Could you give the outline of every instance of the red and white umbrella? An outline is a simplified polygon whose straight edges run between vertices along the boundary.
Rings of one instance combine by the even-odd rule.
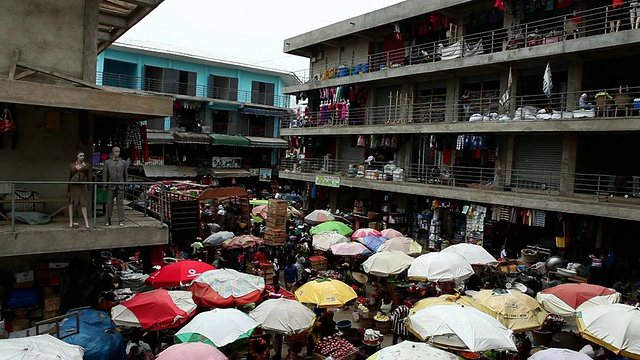
[[[352,235],[352,239],[365,238],[363,237],[369,236],[373,236],[380,237],[383,235],[378,230],[371,228],[363,228],[356,230]]]
[[[192,292],[195,303],[201,306],[210,307],[231,307],[242,306],[260,300],[263,291],[265,287],[265,280],[261,277],[243,273],[230,269],[216,269],[204,273],[194,280],[189,289]]]
[[[117,325],[133,327],[139,327],[146,330],[160,330],[179,326],[195,315],[196,305],[193,300],[191,292],[187,291],[168,291],[164,289],[157,289],[153,291],[135,294],[132,298],[117,305],[111,309],[111,315],[113,320]]]
[[[342,256],[351,256],[360,255],[367,252],[372,252],[366,246],[358,242],[349,242],[347,243],[339,243],[335,244],[330,247],[331,252],[335,255]]]
[[[581,311],[596,306],[613,304],[620,302],[621,294],[612,289],[597,285],[581,283],[568,283],[542,290],[537,294],[536,299],[548,312],[558,315],[565,316],[575,316]]]
[[[307,215],[304,219],[305,222],[311,224],[311,225],[315,225],[329,221],[334,221],[335,217],[328,211],[324,210],[314,210],[314,211]]]
[[[257,205],[259,206],[255,206],[251,211],[251,214],[263,218],[261,219],[265,219],[267,218],[268,210],[268,205]]]
[[[229,249],[236,249],[247,248],[258,245],[263,243],[263,239],[252,235],[243,235],[241,236],[237,236],[231,239],[226,240],[222,242],[222,247]]]
[[[188,285],[197,277],[204,272],[216,269],[211,265],[205,262],[186,260],[167,265],[151,274],[145,282],[149,285],[151,285],[156,288],[169,287],[176,287]]]
[[[385,229],[381,231],[382,236],[386,237],[388,239],[392,239],[392,238],[404,236],[402,233],[397,230],[393,229]]]

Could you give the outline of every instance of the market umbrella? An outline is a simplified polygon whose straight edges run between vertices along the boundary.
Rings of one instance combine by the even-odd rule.
[[[225,240],[232,238],[236,236],[233,232],[225,231],[221,231],[212,234],[203,241],[203,244],[215,245],[219,245],[221,243]]]
[[[264,243],[263,239],[252,235],[243,235],[228,239],[222,242],[222,247],[228,249],[236,249],[247,248],[255,246]]]
[[[304,218],[304,221],[309,224],[314,225],[320,224],[329,221],[334,221],[335,217],[328,211],[324,210],[314,210]]]
[[[40,360],[58,360],[62,359],[69,360],[82,360],[84,355],[83,347],[68,344],[50,335],[38,335],[19,338],[4,339],[0,341],[0,352],[2,359],[7,360],[37,359]]]
[[[217,269],[208,271],[202,274],[194,280],[189,289],[193,294],[193,298],[196,304],[206,307],[227,307],[242,306],[260,300],[263,291],[265,287],[265,280],[261,277],[243,273],[230,269]]]
[[[251,199],[250,201],[249,199],[249,204],[254,206],[259,205],[268,205],[268,200],[255,199]]]
[[[592,358],[586,354],[579,352],[563,348],[550,348],[538,351],[529,357],[528,360],[547,360],[551,359],[556,360],[592,360]]]
[[[285,194],[282,198],[283,200],[288,201],[292,201],[299,202],[304,201],[304,198],[297,194],[292,193],[288,194]]]
[[[304,332],[313,326],[316,316],[314,312],[296,300],[280,299],[272,299],[266,300],[249,313],[249,316],[259,323],[262,329],[284,335],[292,335]]]
[[[265,219],[267,218],[268,210],[268,205],[257,205],[259,206],[255,206],[251,211],[251,214],[259,217],[263,219]]]
[[[598,344],[617,354],[635,359],[640,359],[640,307],[623,304],[610,304],[608,305],[595,306],[580,311],[576,319],[579,332],[581,336],[587,340]]]
[[[382,236],[378,237],[379,236],[366,236],[363,238],[359,238],[358,241],[362,243],[366,246],[373,251],[376,251],[382,244],[388,240],[388,239]]]
[[[411,264],[415,259],[399,251],[387,251],[374,254],[365,261],[363,262],[362,266],[365,272],[376,276],[383,277],[399,274],[408,269]]]
[[[523,332],[540,328],[549,314],[542,307],[534,298],[517,290],[482,290],[472,296],[474,301],[490,310],[489,312],[481,309],[497,319],[504,325],[515,332]]]
[[[385,229],[381,231],[381,235],[387,238],[388,239],[392,239],[392,238],[404,236],[402,233],[397,230],[393,229]]]
[[[175,343],[196,342],[201,342],[212,345],[219,348],[232,343],[240,339],[248,338],[253,331],[259,324],[246,314],[236,309],[230,308],[217,308],[199,314],[175,334]]]
[[[342,256],[353,256],[360,255],[371,252],[366,246],[358,242],[350,242],[346,243],[341,243],[335,244],[330,247],[331,252],[335,255]]]
[[[181,360],[185,359],[196,360],[228,360],[227,356],[215,347],[205,343],[199,342],[188,342],[186,343],[180,343],[171,346],[157,355],[156,360]]]
[[[324,251],[328,251],[332,245],[340,243],[346,243],[350,242],[350,239],[334,231],[327,231],[318,233],[312,236],[312,247],[317,250]]]
[[[470,296],[450,295],[442,295],[438,297],[430,297],[424,298],[418,301],[410,308],[409,315],[412,315],[421,310],[432,306],[441,305],[452,305],[456,304],[461,305],[474,307],[474,308],[481,310],[482,306],[476,303]]]
[[[111,315],[114,322],[119,326],[139,327],[146,330],[160,330],[179,326],[195,315],[195,311],[197,307],[192,298],[191,292],[187,291],[168,291],[164,289],[158,289],[147,292],[134,294],[130,299],[125,301],[111,309]]]
[[[362,229],[358,229],[351,235],[352,239],[365,238],[363,237],[370,236],[374,236],[379,237],[383,235],[378,230],[371,228],[360,228]]]
[[[213,266],[205,262],[188,260],[180,261],[165,266],[151,274],[145,281],[145,283],[154,287],[154,288],[173,287],[177,287],[189,284],[194,279],[205,271],[216,269]]]
[[[453,253],[432,252],[418,256],[408,269],[408,278],[420,281],[429,280],[427,281],[441,282],[454,281],[458,282],[466,279],[474,274],[474,270],[465,258],[460,255]]]
[[[536,298],[542,305],[545,309],[551,313],[563,316],[575,316],[581,311],[594,306],[606,305],[620,302],[621,294],[612,289],[597,285],[582,283],[567,283],[542,290],[537,294]]]
[[[438,343],[438,337],[454,335],[472,352],[491,350],[517,351],[511,331],[494,318],[472,307],[455,304],[451,305],[436,305],[425,308],[408,317],[407,325],[411,331],[423,340],[428,339],[434,343]]]
[[[445,360],[457,360],[461,358],[449,352],[437,348],[425,343],[409,341],[404,341],[400,343],[392,346],[385,347],[367,358],[366,360],[420,360],[424,359]]]
[[[338,280],[324,278],[311,281],[308,282],[296,290],[295,293],[296,299],[303,304],[310,304],[318,308],[338,307],[342,307],[348,302],[356,298],[358,296],[351,287],[343,282]]]
[[[465,243],[460,243],[445,248],[440,252],[447,253],[456,253],[463,256],[471,264],[483,264],[497,263],[497,259],[496,259],[487,251],[481,246],[475,244]]]
[[[331,231],[335,231],[339,233],[344,236],[352,235],[353,231],[350,227],[343,223],[338,221],[329,221],[315,226],[310,229],[310,234],[313,235],[317,234],[321,232]]]
[[[384,243],[378,248],[377,252],[388,251],[401,251],[408,255],[414,255],[422,253],[422,246],[411,238],[401,236],[399,237],[391,238]]]

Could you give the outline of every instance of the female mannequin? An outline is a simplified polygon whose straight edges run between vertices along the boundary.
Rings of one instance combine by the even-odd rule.
[[[79,224],[73,222],[74,206],[80,206],[85,223],[85,227],[88,229],[90,228],[87,215],[87,193],[85,184],[69,184],[69,213],[70,225],[71,229]],[[77,158],[75,162],[70,164],[70,182],[88,182],[92,180],[92,173],[91,164],[84,162],[84,152],[78,150],[77,154]]]

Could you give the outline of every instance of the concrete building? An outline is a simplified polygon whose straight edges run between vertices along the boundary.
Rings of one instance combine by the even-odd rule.
[[[148,92],[171,96],[173,100],[172,116],[146,121],[149,149],[149,156],[139,162],[144,170],[144,176],[152,178],[194,178],[209,172],[219,181],[224,182],[236,178],[257,183],[259,168],[275,169],[279,161],[279,150],[288,147],[288,141],[279,138],[280,119],[293,113],[291,97],[282,93],[283,87],[301,84],[293,74],[282,71],[216,59],[193,51],[142,42],[114,44],[98,56],[97,84],[137,92]],[[220,161],[221,158],[239,160],[228,163]]]
[[[0,56],[0,101],[3,109],[9,110],[16,126],[16,131],[0,134],[2,145],[0,152],[0,191],[3,195],[0,207],[0,255],[3,259],[3,268],[18,264],[31,265],[44,258],[67,260],[78,257],[88,258],[88,250],[150,245],[165,245],[168,240],[168,229],[158,221],[130,209],[126,213],[128,220],[124,227],[101,227],[105,220],[91,221],[92,228],[88,230],[70,229],[67,217],[67,183],[70,178],[70,166],[75,160],[77,151],[85,152],[89,161],[93,150],[94,128],[100,124],[125,121],[133,123],[144,120],[172,115],[173,98],[146,93],[130,94],[96,85],[96,59],[99,53],[160,4],[163,0],[120,1],[73,0],[29,0],[0,3],[1,38],[5,50]],[[14,212],[38,212],[45,218],[51,217],[52,221],[44,225],[29,225],[13,219]],[[90,215],[96,210],[95,202],[88,199]],[[89,193],[93,200],[95,185],[89,185]]]
[[[637,255],[640,224],[640,162],[636,161],[634,146],[640,139],[640,118],[633,99],[640,94],[640,77],[633,66],[640,52],[640,31],[631,28],[627,10],[621,18],[615,17],[608,2],[550,1],[545,9],[520,0],[506,1],[506,8],[495,7],[495,1],[477,0],[407,1],[284,40],[284,52],[309,58],[309,68],[298,73],[305,83],[284,88],[285,93],[297,95],[303,112],[283,123],[282,135],[292,137],[299,146],[282,163],[281,177],[309,192],[315,186],[316,196],[335,209],[364,212],[366,220],[394,227],[393,215],[408,215],[402,222],[407,232],[423,239],[426,245],[433,248],[433,209],[445,201],[448,212],[467,217],[467,228],[434,238],[435,242],[484,241],[484,246],[496,252],[505,244],[517,251],[527,245],[540,245],[579,261],[596,248],[623,253],[632,249]],[[470,228],[468,208],[479,208],[485,214]],[[532,226],[531,214],[537,214],[543,226]],[[553,237],[566,238],[569,244],[556,244]],[[370,167],[363,162],[370,154],[375,158]],[[638,256],[620,261],[636,265]]]

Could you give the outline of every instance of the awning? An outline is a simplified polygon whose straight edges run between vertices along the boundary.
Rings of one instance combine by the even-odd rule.
[[[289,112],[286,110],[264,109],[263,108],[249,107],[246,106],[242,108],[241,107],[240,112],[247,114],[251,114],[258,115],[274,117],[283,117],[289,115]]]
[[[171,144],[174,142],[174,138],[171,133],[165,132],[147,132],[147,137],[149,145],[150,144]]]
[[[142,165],[145,177],[152,178],[166,178],[170,179],[187,178],[195,178],[197,174],[196,173],[195,168],[190,167],[186,167],[163,165]]]
[[[222,134],[213,133],[208,135],[210,138],[210,143],[213,145],[218,145],[239,146],[250,146],[250,141],[246,138],[240,135],[236,135]]]
[[[244,137],[250,141],[250,146],[255,147],[279,148],[288,148],[290,144],[286,140],[278,138],[260,137],[248,136]]]
[[[249,177],[252,175],[249,171],[241,169],[211,169],[212,171],[211,170],[212,175],[216,178],[224,178],[245,177]]]
[[[183,132],[176,132],[172,134],[175,142],[180,143],[204,144],[210,144],[211,140],[208,134],[189,133]]]

